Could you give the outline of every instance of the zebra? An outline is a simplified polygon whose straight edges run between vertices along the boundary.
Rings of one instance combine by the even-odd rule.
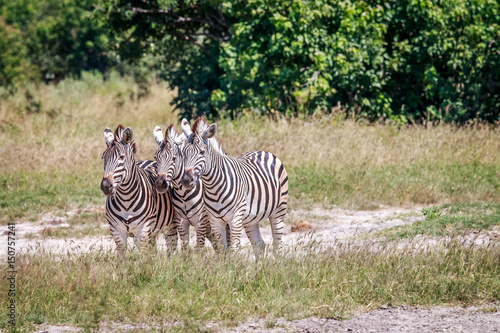
[[[259,228],[259,223],[269,218],[273,237],[273,246],[275,250],[279,249],[283,232],[284,220],[286,213],[288,197],[288,177],[284,165],[275,155],[264,151],[252,151],[244,153],[235,158],[227,154],[223,149],[219,141],[214,138],[217,130],[217,124],[208,125],[207,121],[200,117],[193,124],[193,135],[188,138],[182,149],[184,168],[181,180],[182,185],[189,189],[195,187],[202,180],[204,189],[203,194],[206,210],[209,216],[212,229],[220,245],[227,249],[227,237],[224,226],[229,225],[231,243],[230,247],[233,251],[239,248],[243,227],[254,249],[257,260],[264,245]]]
[[[165,238],[169,250],[177,248],[177,231],[173,222],[173,209],[170,193],[158,193],[153,186],[157,178],[155,161],[135,161],[135,155],[137,147],[133,137],[133,133],[130,127],[125,128],[120,124],[113,135],[111,129],[105,128],[104,135],[107,147],[102,156],[104,163],[104,174],[100,187],[103,193],[107,196],[106,205],[106,217],[110,227],[110,231],[113,237],[119,252],[126,250],[128,235],[136,238],[136,246],[141,249],[145,249],[149,244],[154,245],[157,234],[167,231]]]
[[[180,182],[181,172],[183,169],[183,161],[180,155],[182,146],[187,136],[192,135],[191,129],[187,120],[183,118],[181,125],[185,134],[179,134],[172,124],[166,129],[164,137],[160,127],[156,126],[153,133],[156,143],[159,145],[155,155],[158,176],[155,185],[158,192],[163,193],[168,190],[169,187],[173,188],[172,197],[174,209],[174,221],[181,239],[182,249],[185,250],[189,242],[189,225],[192,225],[196,231],[196,248],[203,248],[205,245],[205,239],[209,238],[213,245],[216,246],[212,234],[209,221],[205,209],[202,195],[203,191],[203,186],[201,182],[191,189],[186,189]]]

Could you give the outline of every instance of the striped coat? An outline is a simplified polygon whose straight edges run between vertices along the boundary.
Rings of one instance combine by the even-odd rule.
[[[209,125],[203,118],[199,118],[193,125],[193,135],[185,144],[182,150],[184,169],[181,182],[186,188],[192,188],[202,181],[204,188],[203,196],[207,212],[209,216],[212,229],[221,245],[227,246],[227,238],[224,231],[226,225],[229,225],[231,236],[231,249],[239,248],[241,234],[244,229],[258,257],[264,244],[259,229],[259,223],[269,218],[273,236],[273,244],[275,249],[280,247],[283,230],[283,224],[286,213],[288,197],[288,177],[282,162],[273,154],[262,151],[253,151],[242,154],[235,158],[225,153],[218,141],[214,139],[217,128],[216,124]]]
[[[107,197],[106,204],[106,215],[110,230],[119,251],[126,249],[128,235],[135,237],[137,247],[144,249],[149,243],[153,243],[158,233],[167,232],[167,247],[172,248],[176,247],[177,236],[175,227],[173,223],[173,209],[170,193],[158,193],[154,186],[157,177],[156,172],[156,163],[152,161],[135,162],[135,155],[137,148],[135,142],[132,138],[132,130],[119,125],[114,135],[108,127],[104,133],[107,148],[103,154],[104,164],[104,174],[101,184],[101,189]]]
[[[179,145],[183,144],[185,136],[178,133],[172,125],[167,128],[164,138],[161,129],[158,125],[154,131],[154,136],[158,146],[155,156],[157,163],[157,168],[158,176],[155,185],[158,192],[163,193],[172,189],[172,200],[174,208],[174,222],[176,226],[182,242],[182,248],[186,249],[189,242],[189,225],[193,226],[196,232],[196,248],[203,248],[205,245],[205,238],[211,236],[211,231],[205,209],[202,196],[202,184],[188,190],[180,184],[180,174],[182,167],[182,159],[179,158],[180,152]]]

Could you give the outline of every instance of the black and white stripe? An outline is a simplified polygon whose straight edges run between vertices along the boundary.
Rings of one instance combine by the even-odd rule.
[[[286,213],[288,197],[288,177],[282,162],[273,154],[262,151],[253,151],[242,154],[235,158],[226,154],[218,141],[214,138],[217,128],[216,124],[209,125],[203,118],[198,118],[193,125],[193,135],[184,145],[182,152],[184,164],[184,170],[181,183],[188,188],[194,188],[201,180],[204,187],[203,195],[206,209],[209,216],[212,229],[221,245],[227,246],[227,238],[225,234],[225,226],[229,225],[231,236],[231,249],[237,249],[240,244],[240,239],[243,228],[254,248],[257,258],[264,244],[259,229],[259,222],[270,219],[273,238],[273,244],[276,249],[280,246],[283,233],[283,223]]]
[[[147,247],[148,243],[153,243],[158,234],[166,231],[167,246],[171,249],[177,246],[177,232],[173,220],[173,210],[170,193],[158,193],[154,187],[157,176],[156,171],[156,161],[135,161],[136,145],[132,137],[132,130],[119,125],[116,130],[114,136],[110,129],[106,128],[104,135],[107,144],[107,148],[103,154],[104,164],[104,176],[101,183],[101,189],[107,197],[106,206],[106,215],[110,228],[111,233],[119,250],[125,250],[127,245],[127,239],[129,235],[135,237],[137,247],[142,248]]]
[[[183,160],[181,154],[181,149],[186,139],[185,134],[179,134],[172,125],[167,128],[164,137],[160,127],[156,126],[153,133],[158,146],[155,156],[157,163],[157,167],[158,177],[155,184],[157,191],[163,193],[170,187],[173,189],[172,198],[175,213],[174,220],[182,242],[182,248],[186,249],[189,242],[189,225],[193,226],[196,233],[196,248],[201,248],[205,246],[205,239],[209,238],[212,243],[214,243],[208,217],[205,210],[203,198],[203,185],[201,181],[193,189],[188,189],[181,184],[181,176],[183,169]],[[187,120],[183,119],[182,126],[187,132],[189,137],[191,129]]]

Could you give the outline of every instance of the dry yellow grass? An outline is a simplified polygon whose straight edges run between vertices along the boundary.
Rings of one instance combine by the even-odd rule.
[[[2,128],[0,139],[3,143],[0,148],[0,153],[3,157],[0,161],[0,168],[3,172],[28,171],[50,171],[55,169],[60,171],[87,170],[101,166],[101,154],[105,147],[102,135],[106,126],[113,130],[121,123],[132,128],[139,146],[138,159],[152,158],[151,152],[154,148],[154,141],[151,133],[156,123],[172,123],[177,121],[177,115],[171,106],[172,94],[163,84],[151,84],[151,96],[143,99],[129,98],[137,89],[131,82],[118,78],[105,82],[92,76],[80,82],[70,80],[57,86],[42,86],[38,89],[31,90],[35,100],[41,102],[41,112],[28,114],[25,110],[27,102],[24,94],[20,91],[14,98],[0,105],[0,124]],[[57,113],[51,116],[51,112]]]
[[[336,205],[353,208],[375,208],[381,205],[405,205],[479,201],[500,201],[500,131],[498,127],[479,125],[472,127],[458,127],[447,125],[426,128],[359,124],[353,121],[340,120],[336,115],[304,119],[277,119],[244,117],[235,121],[220,120],[218,135],[228,153],[235,156],[247,150],[267,150],[279,156],[289,171],[292,208],[311,204]],[[102,170],[101,154],[106,147],[102,135],[105,127],[115,128],[120,123],[133,129],[139,149],[137,159],[152,159],[157,148],[151,132],[157,124],[164,129],[173,122],[180,131],[178,115],[171,106],[172,94],[164,84],[151,83],[149,96],[137,100],[137,87],[129,80],[113,75],[108,81],[88,74],[81,80],[66,80],[56,86],[27,87],[33,96],[31,102],[23,91],[0,105],[0,180],[4,185],[0,193],[1,207],[20,207],[22,200],[15,204],[9,202],[8,196],[28,197],[17,211],[16,216],[30,209],[29,202],[46,210],[57,204],[49,198],[60,196],[57,202],[84,204],[84,202],[103,202],[98,186]],[[41,193],[49,197],[46,201],[38,203]],[[50,181],[53,187],[36,192]],[[78,191],[78,200],[70,198]]]
[[[350,121],[339,121],[334,118],[326,118],[305,120],[283,118],[277,121],[254,120],[250,121],[240,121],[236,123],[224,122],[219,134],[225,144],[226,149],[232,154],[255,149],[273,151],[289,166],[296,166],[306,164],[322,164],[337,168],[345,166],[361,166],[406,165],[438,161],[442,163],[453,163],[459,161],[465,163],[477,162],[491,164],[500,164],[500,129],[487,126],[477,126],[473,128],[462,128],[449,125],[445,125],[426,128],[418,126],[414,127],[402,127],[374,125],[367,126]]]

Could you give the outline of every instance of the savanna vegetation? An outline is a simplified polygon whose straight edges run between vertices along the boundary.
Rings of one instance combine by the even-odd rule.
[[[357,311],[388,305],[482,305],[500,301],[500,251],[495,242],[478,248],[470,238],[500,225],[500,111],[499,4],[495,1],[316,1],[202,1],[0,0],[0,225],[13,221],[38,221],[45,212],[63,216],[68,211],[91,209],[66,219],[69,226],[44,228],[41,233],[27,233],[25,239],[93,237],[105,234],[103,209],[105,198],[98,187],[102,175],[103,129],[121,124],[132,127],[139,148],[136,159],[152,159],[157,146],[152,136],[154,126],[178,125],[180,117],[205,116],[219,124],[217,136],[231,156],[253,149],[272,151],[284,162],[289,176],[291,210],[312,208],[377,209],[383,207],[424,207],[425,220],[375,233],[374,237],[385,239],[383,246],[362,247],[353,239],[326,249],[312,242],[306,252],[287,248],[281,256],[265,258],[257,264],[244,255],[216,256],[209,252],[180,254],[167,258],[157,253],[128,253],[124,259],[102,248],[56,254],[45,249],[17,255],[17,331],[34,331],[41,323],[74,325],[89,330],[100,329],[104,322],[147,323],[159,329],[207,331],[206,321],[232,325],[252,317],[268,318],[270,327],[275,317],[296,318],[311,316],[347,318]],[[6,314],[7,280],[0,278],[0,329],[10,328]],[[435,249],[420,245],[421,237],[446,237]]]
[[[24,82],[57,82],[66,77],[79,77],[83,71],[94,70],[106,75],[113,69],[132,76],[145,87],[144,82],[151,73],[166,81],[171,89],[177,89],[178,93],[171,102],[186,116],[234,117],[242,113],[265,114],[281,113],[290,116],[331,113],[339,108],[346,109],[345,115],[370,121],[387,120],[402,123],[441,121],[461,123],[476,119],[489,122],[500,121],[500,39],[500,6],[495,0],[415,1],[330,1],[326,0],[304,1],[246,1],[104,0],[66,1],[48,0],[37,1],[15,0],[0,2],[0,86],[9,92]]]
[[[500,288],[498,256],[500,252],[498,247],[479,248],[455,239],[430,251],[421,246],[410,244],[400,249],[396,244],[374,252],[369,246],[360,248],[354,244],[338,244],[334,249],[319,251],[313,245],[309,251],[298,256],[291,252],[275,259],[265,258],[258,264],[247,257],[215,257],[211,254],[193,253],[167,258],[149,253],[144,254],[132,253],[124,260],[111,253],[97,249],[87,254],[72,252],[57,256],[42,250],[36,255],[20,255],[17,260],[19,290],[18,295],[18,326],[27,331],[36,330],[38,323],[68,324],[94,331],[110,322],[133,323],[145,323],[154,330],[207,332],[216,331],[219,324],[233,325],[252,317],[265,318],[270,322],[277,317],[292,319],[313,316],[342,319],[351,316],[353,312],[383,306],[453,304],[477,304],[488,310],[488,302],[498,301]],[[0,310],[0,325],[7,328],[5,307]],[[0,295],[5,300],[4,281]],[[210,321],[216,321],[210,326],[206,325]]]
[[[418,126],[376,125],[361,124],[351,120],[345,121],[342,115],[332,114],[302,119],[279,117],[272,121],[263,117],[247,115],[234,120],[219,120],[219,136],[228,152],[233,155],[250,150],[259,149],[274,152],[284,162],[289,174],[291,193],[290,207],[305,208],[312,205],[337,206],[356,209],[377,208],[381,206],[427,205],[463,202],[498,202],[500,198],[500,133],[498,128],[479,123],[464,127],[445,125],[422,127]],[[155,125],[165,128],[172,123],[178,123],[178,114],[169,103],[176,96],[162,83],[151,82],[149,97],[138,98],[139,85],[128,79],[112,73],[109,79],[84,73],[81,79],[65,79],[55,86],[28,87],[30,93],[19,91],[0,106],[1,172],[0,206],[2,223],[22,217],[35,217],[41,212],[80,206],[104,204],[104,198],[98,187],[102,172],[101,155],[105,147],[102,135],[105,126],[114,128],[120,123],[132,127],[139,146],[137,159],[152,159],[157,146],[151,133]]]

